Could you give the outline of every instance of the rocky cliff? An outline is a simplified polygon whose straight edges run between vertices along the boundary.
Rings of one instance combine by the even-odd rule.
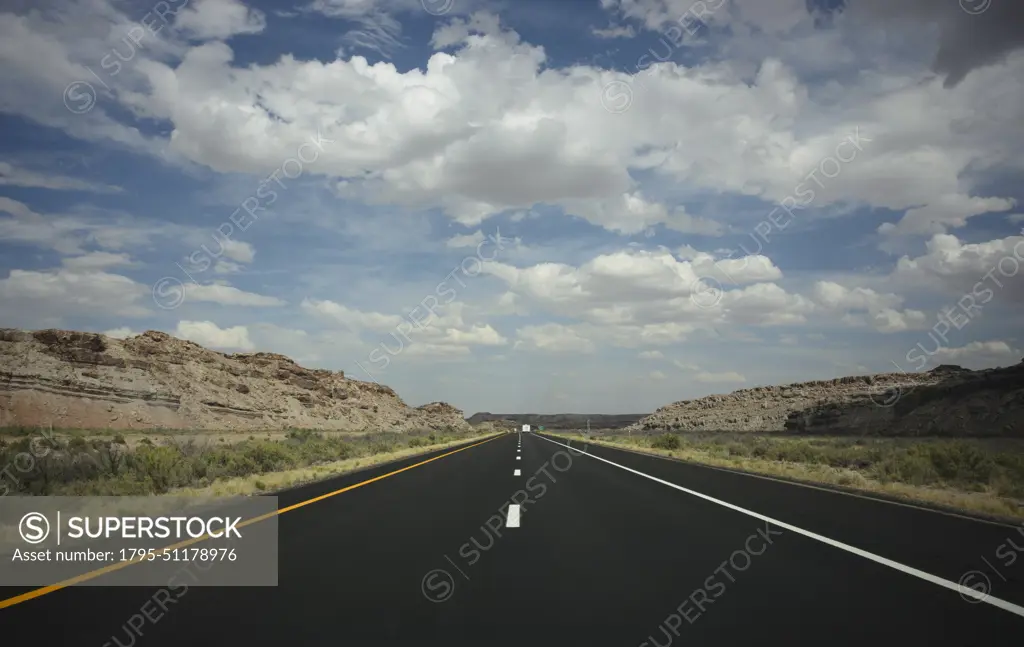
[[[0,421],[9,426],[53,425],[58,428],[99,429],[167,429],[248,430],[294,428],[345,430],[469,429],[461,411],[441,401],[414,408],[407,406],[390,387],[345,378],[344,373],[303,368],[287,357],[273,353],[223,354],[154,330],[121,341],[98,334],[58,330],[25,331],[0,328]]]
[[[792,433],[915,436],[1024,436],[1024,365],[1023,361],[1015,366],[977,371],[944,365],[927,372],[912,374],[897,373],[847,377],[779,386],[764,386],[674,403],[662,408],[631,426],[631,430],[714,431],[786,431]]]

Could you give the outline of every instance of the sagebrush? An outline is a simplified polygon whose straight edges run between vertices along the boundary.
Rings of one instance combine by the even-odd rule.
[[[80,435],[33,437],[23,434],[14,442],[0,441],[0,464],[9,466],[0,476],[0,487],[11,493],[35,495],[133,495],[162,494],[181,487],[206,487],[217,480],[283,471],[335,461],[389,453],[408,447],[417,447],[469,439],[475,432],[433,431],[402,433],[373,432],[333,438],[311,430],[290,430],[285,441],[262,440],[252,437],[232,445],[214,445],[167,437],[157,442],[145,437],[133,450],[119,436],[111,440],[86,438]]]

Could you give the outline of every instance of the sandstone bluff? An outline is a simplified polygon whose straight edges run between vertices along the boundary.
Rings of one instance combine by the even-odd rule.
[[[915,436],[1024,436],[1024,365],[1024,361],[1013,366],[976,371],[945,364],[929,371],[909,374],[894,373],[847,377],[777,386],[763,386],[673,403],[664,407],[629,427],[630,431],[644,430],[748,432],[780,432],[818,434]]]
[[[294,428],[361,431],[365,430],[402,431],[414,429],[469,429],[461,411],[441,401],[410,408],[388,387],[346,378],[341,371],[304,369],[286,356],[270,353],[223,354],[154,330],[122,340],[92,333],[57,330],[26,331],[0,328],[0,422],[6,426],[48,426],[81,429],[147,429],[256,430]]]

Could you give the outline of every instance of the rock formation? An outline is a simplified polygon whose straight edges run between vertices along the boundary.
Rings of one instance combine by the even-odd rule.
[[[1024,436],[1024,365],[1024,361],[1014,366],[977,371],[946,365],[922,373],[908,374],[896,373],[849,377],[777,386],[758,387],[669,404],[631,426],[630,430],[709,431],[765,431],[816,434],[919,436]]]
[[[154,330],[121,341],[100,334],[58,330],[25,331],[0,328],[0,420],[4,426],[52,425],[56,428],[93,429],[154,429],[251,430],[293,428],[332,430],[402,431],[412,429],[469,429],[461,411],[439,401],[416,408],[408,407],[390,387],[346,378],[342,371],[303,368],[287,357],[271,353],[223,354]]]

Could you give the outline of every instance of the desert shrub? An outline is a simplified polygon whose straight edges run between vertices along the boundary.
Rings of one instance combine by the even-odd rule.
[[[323,433],[308,429],[292,429],[287,432],[286,437],[290,439],[305,442],[315,439],[323,439]]]
[[[60,494],[72,496],[140,496],[154,494],[154,488],[153,481],[141,480],[130,474],[122,474],[116,477],[110,477],[97,480],[83,480],[71,482],[60,488]]]
[[[869,471],[874,476],[884,482],[901,482],[916,485],[926,485],[938,481],[939,475],[928,455],[917,448],[902,448],[893,451],[872,465]]]
[[[239,450],[239,444],[234,447],[219,447],[212,450],[204,456],[204,461],[208,467],[207,474],[215,478],[245,476],[257,472],[258,467],[253,457]]]
[[[359,454],[373,455],[395,451],[398,447],[398,441],[400,437],[396,434],[383,432],[369,433],[362,437],[359,444],[360,449]]]
[[[748,457],[752,455],[752,449],[753,448],[738,442],[731,442],[725,448],[729,456]]]
[[[251,461],[256,467],[256,472],[262,473],[286,469],[296,463],[294,454],[286,446],[279,443],[261,441],[244,444],[241,449],[243,455]]]
[[[385,440],[379,440],[369,445],[367,448],[368,453],[372,455],[393,452],[396,448],[396,443]]]
[[[141,447],[131,454],[127,462],[130,468],[138,479],[152,484],[152,491],[158,493],[165,493],[173,487],[185,485],[191,481],[191,469],[176,449],[164,446],[158,447]]]
[[[1019,498],[1024,498],[1024,453],[999,452],[995,454],[994,459],[998,467],[998,474],[992,480],[993,487],[1002,494]]]
[[[822,453],[807,443],[802,441],[780,443],[769,452],[769,457],[775,460],[794,463],[815,464],[824,462]]]
[[[851,471],[849,472],[845,472],[840,475],[837,480],[838,484],[841,485],[851,487],[863,487],[867,479],[859,472]]]
[[[0,444],[0,464],[18,465],[16,470],[0,484],[0,490],[24,494],[94,495],[98,494],[131,495],[162,493],[184,486],[206,486],[220,478],[239,477],[305,467],[322,463],[393,451],[408,442],[411,447],[432,443],[423,429],[423,435],[410,438],[399,434],[375,432],[346,438],[326,437],[321,433],[309,430],[288,430],[289,441],[247,440],[235,444],[209,445],[168,437],[158,446],[146,437],[134,449],[118,441],[88,440],[78,434],[70,438],[48,441],[44,452],[32,451],[34,438],[22,436],[13,441]]]
[[[870,463],[865,459],[864,452],[852,447],[846,447],[838,446],[836,447],[823,447],[821,450],[822,462],[834,468],[841,468],[854,469],[868,466]]]
[[[836,479],[842,485],[866,487],[870,479],[888,483],[901,483],[920,486],[938,486],[964,491],[984,491],[1003,497],[1024,500],[1024,446],[1019,439],[1002,439],[997,442],[983,439],[940,439],[865,437],[805,437],[736,433],[696,433],[674,434],[654,430],[630,435],[610,434],[603,437],[613,443],[632,444],[666,450],[696,449],[718,457],[749,458],[812,465],[825,465],[842,471]]]
[[[945,480],[961,483],[988,483],[996,473],[997,465],[991,455],[975,445],[967,442],[949,442],[933,443],[928,446],[928,452],[931,462],[939,476]]]
[[[40,427],[27,426],[21,425],[17,425],[13,426],[0,427],[0,433],[7,436],[25,437],[38,435],[40,431]]]
[[[69,451],[77,451],[79,452],[85,450],[89,447],[89,442],[84,438],[80,436],[72,436],[67,442],[67,447]]]
[[[678,435],[666,433],[652,440],[651,447],[659,449],[675,450],[680,448],[681,442]]]
[[[94,456],[96,462],[96,466],[103,474],[117,477],[127,466],[127,458],[129,453],[126,444],[113,443],[109,443],[101,447],[95,449]]]

